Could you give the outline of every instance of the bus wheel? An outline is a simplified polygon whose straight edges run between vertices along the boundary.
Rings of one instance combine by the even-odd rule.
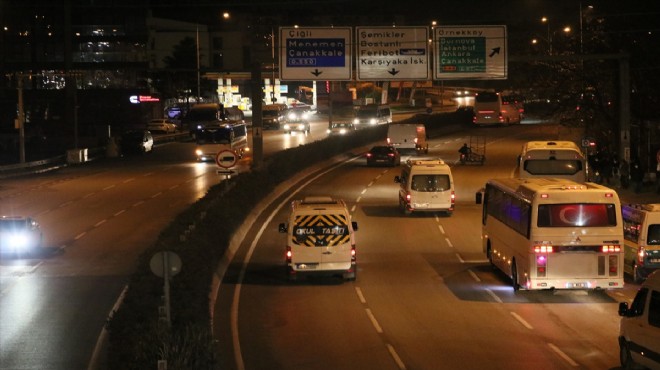
[[[487,258],[490,263],[491,267],[495,267],[495,265],[493,261],[492,251],[492,247],[491,247],[490,243],[488,243],[487,248],[486,255],[487,253]]]
[[[512,285],[514,292],[518,291],[520,287],[518,283],[518,276],[515,258],[512,262],[512,263],[511,273]]]

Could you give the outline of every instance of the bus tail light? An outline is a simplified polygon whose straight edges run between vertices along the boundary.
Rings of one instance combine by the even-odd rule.
[[[608,256],[609,268],[609,276],[618,276],[618,255],[610,255]]]
[[[602,248],[602,252],[605,253],[619,253],[621,250],[619,245],[603,245]]]
[[[547,256],[545,255],[539,255],[536,257],[537,273],[537,277],[545,277],[546,275],[547,260]]]
[[[356,250],[355,245],[352,245],[351,250],[351,265],[356,265]]]
[[[538,245],[534,246],[534,253],[541,254],[546,254],[553,253],[553,246],[549,245]]]
[[[386,140],[388,145],[392,145],[392,141],[391,138],[388,137]]]

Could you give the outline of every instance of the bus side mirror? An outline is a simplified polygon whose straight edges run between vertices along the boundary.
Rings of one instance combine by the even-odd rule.
[[[280,223],[278,228],[280,233],[286,233],[287,231],[287,227],[285,223]]]
[[[477,191],[475,195],[475,200],[476,204],[481,204],[482,202],[483,193],[481,191]]]
[[[353,230],[353,231],[357,231],[358,229],[358,223],[356,221],[352,221],[351,223]]]
[[[399,176],[395,176],[394,178],[394,182],[396,183],[400,183],[401,181],[400,177]]]

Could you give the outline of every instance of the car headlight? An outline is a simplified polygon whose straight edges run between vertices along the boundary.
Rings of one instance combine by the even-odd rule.
[[[30,245],[30,241],[31,239],[28,233],[14,233],[9,236],[8,240],[9,246],[13,249],[25,249],[29,247]]]
[[[341,134],[345,134],[346,133],[346,129],[342,128],[343,129],[340,129],[339,133]]]
[[[303,113],[302,116],[302,118],[306,120],[307,119],[309,118],[309,114],[307,113]]]
[[[299,129],[303,130],[305,129],[305,125],[303,124],[299,124],[298,127]]]
[[[358,118],[355,118],[353,121],[354,124],[359,124],[360,122]]]
[[[370,124],[374,125],[375,124],[377,123],[376,119],[372,118],[371,120],[370,118]]]
[[[291,120],[295,120],[297,118],[296,114],[292,113],[288,115],[288,118]]]
[[[196,126],[197,130],[201,130],[204,129],[204,125],[200,124],[199,124]]]
[[[286,124],[283,126],[285,130],[288,130],[290,127],[290,125],[288,124]]]
[[[203,153],[203,151],[199,149],[198,148],[195,152],[195,153],[197,156],[201,156]]]

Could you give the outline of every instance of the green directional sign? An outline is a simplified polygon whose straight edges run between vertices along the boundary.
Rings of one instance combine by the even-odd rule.
[[[440,80],[463,79],[507,79],[507,51],[506,26],[446,26],[434,28],[434,78]]]

